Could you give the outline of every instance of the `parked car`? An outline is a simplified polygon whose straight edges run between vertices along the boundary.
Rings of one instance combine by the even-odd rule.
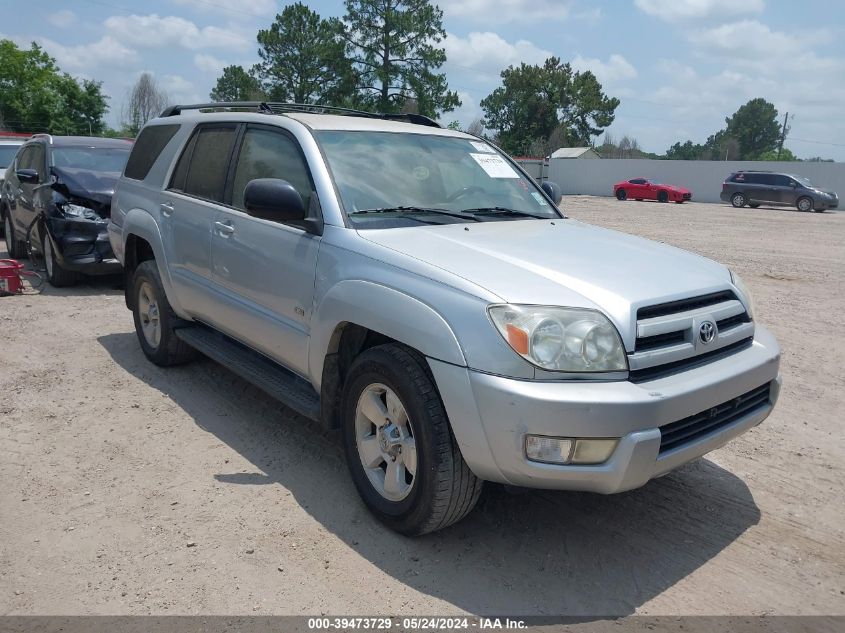
[[[5,212],[6,203],[3,194],[4,189],[3,185],[6,169],[13,159],[20,146],[24,143],[26,139],[19,136],[3,136],[0,132],[0,236],[4,235],[5,229],[3,220]]]
[[[656,200],[660,202],[667,202],[672,201],[679,204],[691,199],[692,193],[686,188],[660,183],[654,180],[645,178],[635,178],[617,183],[613,187],[614,194],[618,200],[634,199],[639,200]]]
[[[752,208],[758,208],[760,204],[794,206],[800,211],[805,212],[814,211],[818,212],[838,208],[838,196],[835,192],[822,190],[805,177],[792,174],[767,171],[740,171],[731,174],[724,182],[720,196],[721,200],[728,201],[737,209],[747,205]]]
[[[547,183],[541,188],[504,153],[476,137],[444,128],[420,116],[302,112],[302,105],[256,104],[257,112],[225,111],[226,103],[207,106],[174,106],[142,129],[113,198],[108,234],[127,275],[126,296],[143,354],[161,367],[187,362],[198,349],[305,416],[340,430],[351,477],[366,506],[391,528],[406,534],[422,534],[456,522],[473,509],[485,480],[520,486],[613,493],[635,488],[720,446],[765,420],[780,393],[779,348],[773,336],[753,319],[750,294],[737,275],[720,264],[682,250],[567,219],[559,210],[560,189]]]
[[[5,239],[10,258],[20,258],[28,256],[28,247],[44,258],[48,281],[55,286],[73,285],[82,273],[91,275],[119,273],[121,268],[111,249],[106,229],[114,186],[128,158],[131,142],[125,140],[88,137],[67,137],[36,134],[21,147],[6,171],[3,198],[6,204],[4,214]]]

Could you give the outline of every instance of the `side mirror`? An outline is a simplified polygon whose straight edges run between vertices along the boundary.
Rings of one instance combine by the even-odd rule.
[[[306,217],[306,212],[302,198],[295,188],[288,182],[282,179],[266,178],[259,178],[249,182],[244,191],[244,204],[246,212],[251,216],[272,221],[283,222],[303,221]]]
[[[544,181],[541,185],[541,187],[548,196],[554,201],[556,205],[559,205],[562,199],[562,191],[560,187],[557,183],[549,181]]]
[[[37,171],[38,170],[26,168],[16,169],[16,175],[18,179],[21,183],[37,184],[39,180],[39,175]]]

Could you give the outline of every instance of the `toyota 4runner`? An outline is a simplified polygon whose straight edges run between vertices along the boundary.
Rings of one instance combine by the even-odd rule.
[[[171,107],[141,131],[113,198],[108,235],[127,276],[126,297],[145,356],[162,367],[187,362],[198,351],[222,363],[301,414],[340,430],[351,477],[367,507],[389,527],[409,535],[440,529],[464,517],[476,503],[484,480],[528,487],[613,493],[635,488],[718,447],[760,423],[771,413],[780,389],[778,345],[770,333],[754,321],[750,295],[739,278],[722,265],[672,247],[578,222],[559,212],[560,190],[550,183],[540,187],[507,156],[481,138],[446,129],[419,115],[381,115],[290,104],[238,103]]]

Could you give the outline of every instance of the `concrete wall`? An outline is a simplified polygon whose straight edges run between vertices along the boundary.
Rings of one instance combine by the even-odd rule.
[[[548,171],[548,179],[559,184],[564,194],[582,194],[604,196],[611,196],[613,183],[637,177],[644,177],[667,183],[686,187],[692,191],[693,200],[705,202],[719,202],[723,180],[733,172],[741,170],[765,170],[785,172],[805,176],[820,188],[837,192],[841,198],[845,193],[845,163],[806,162],[708,161],[682,161],[635,159],[607,159],[587,161],[560,159],[551,159]]]

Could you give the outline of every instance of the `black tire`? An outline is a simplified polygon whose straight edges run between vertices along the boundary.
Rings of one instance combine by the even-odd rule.
[[[748,207],[757,209],[760,205],[760,203],[748,203]]]
[[[747,198],[744,193],[738,192],[733,194],[731,198],[731,204],[736,208],[741,208],[745,206],[748,202]]]
[[[814,204],[812,198],[805,196],[801,196],[796,202],[796,206],[799,211],[804,212],[809,212],[814,211]]]
[[[616,192],[616,198],[621,201],[623,201],[627,199],[627,193],[625,189],[623,188],[619,188]]]
[[[21,259],[27,256],[25,242],[17,239],[11,224],[11,220],[10,216],[7,212],[4,216],[4,237],[9,258],[16,259]]]
[[[381,521],[395,531],[411,537],[441,529],[460,520],[475,507],[484,483],[474,475],[464,461],[450,428],[449,421],[435,385],[423,358],[408,348],[397,344],[387,344],[369,349],[356,358],[349,369],[343,390],[341,406],[343,443],[348,466],[354,483],[367,508]],[[356,412],[360,395],[373,384],[384,385],[395,393],[404,407],[411,425],[417,453],[417,464],[410,492],[400,501],[389,500],[375,488],[366,474],[359,454],[356,436]]]
[[[54,287],[67,287],[75,285],[80,278],[78,273],[63,268],[56,259],[54,250],[45,231],[42,237],[42,253],[45,261],[46,277],[48,282]]]
[[[5,237],[5,206],[0,202],[0,237]]]
[[[669,197],[667,192],[665,191],[659,191],[657,197],[657,201],[663,203],[669,202],[668,201]]]
[[[639,201],[643,201],[643,199],[641,198],[637,198],[634,200]]]
[[[199,353],[175,335],[175,326],[182,322],[174,313],[167,299],[155,260],[148,260],[141,263],[136,269],[132,277],[133,316],[137,335],[143,352],[150,361],[159,366],[171,366],[185,363],[195,358]],[[139,294],[143,285],[151,293],[156,305],[160,334],[160,338],[157,344],[153,344],[148,341],[143,330]]]

